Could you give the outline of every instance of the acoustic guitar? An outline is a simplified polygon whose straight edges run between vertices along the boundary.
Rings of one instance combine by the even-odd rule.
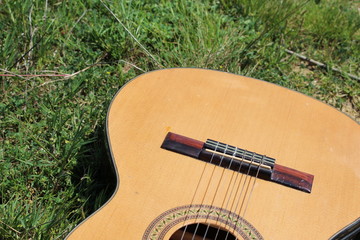
[[[68,240],[110,239],[131,240],[194,240],[198,239],[209,240],[260,239],[281,240],[356,239],[360,229],[360,127],[358,123],[339,111],[321,102],[294,91],[269,83],[247,77],[212,70],[177,68],[154,71],[141,75],[128,83],[115,95],[108,112],[106,129],[109,145],[118,180],[116,191],[107,203],[72,231],[68,236]]]

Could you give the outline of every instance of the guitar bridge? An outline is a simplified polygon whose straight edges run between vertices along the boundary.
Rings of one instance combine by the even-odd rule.
[[[205,143],[197,140],[169,132],[166,136],[161,146],[161,148],[185,155],[211,164],[241,173],[257,177],[258,178],[276,183],[309,193],[311,192],[314,176],[310,174],[280,165],[275,163],[275,159],[270,157],[246,150],[220,142],[208,139]]]

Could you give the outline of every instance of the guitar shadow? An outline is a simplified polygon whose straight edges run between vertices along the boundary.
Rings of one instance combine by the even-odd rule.
[[[111,197],[115,190],[116,186],[116,177],[108,148],[106,144],[106,140],[105,127],[102,125],[97,127],[91,136],[89,136],[89,143],[82,146],[79,152],[81,153],[77,160],[77,163],[73,169],[71,179],[72,183],[76,189],[74,196],[74,198],[80,199],[80,202],[84,202],[82,206],[82,211],[86,217],[93,213],[98,209]]]

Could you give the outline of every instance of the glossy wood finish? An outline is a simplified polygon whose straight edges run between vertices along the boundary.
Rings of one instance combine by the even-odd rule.
[[[188,156],[198,159],[203,148],[204,144],[205,143],[188,137],[183,136],[169,132],[166,136],[163,143],[162,142],[161,148],[169,150]]]
[[[169,132],[166,136],[162,145],[160,146],[164,149],[172,151],[204,161],[224,168],[233,170],[233,171],[253,176],[264,180],[268,180],[299,190],[309,193],[311,192],[314,177],[313,175],[280,165],[274,163],[275,159],[270,158],[271,162],[266,163],[268,164],[261,163],[261,159],[268,157],[252,152],[244,151],[236,157],[234,151],[226,151],[226,149],[229,145],[214,141],[214,144],[208,149],[207,144],[203,142],[173,133]],[[216,151],[219,144],[224,147],[222,150]],[[253,159],[257,156],[257,162]],[[237,148],[230,146],[234,149]]]
[[[310,193],[313,185],[314,177],[313,175],[290,168],[276,164],[275,163],[271,176],[271,181],[285,185],[295,189],[297,189]]]
[[[215,71],[195,69],[168,69],[143,74],[127,84],[115,97],[110,107],[107,119],[107,131],[114,162],[120,179],[117,191],[109,202],[85,221],[68,236],[68,240],[100,239],[142,239],[145,230],[154,219],[167,210],[192,203],[212,205],[225,208],[238,214],[243,214],[243,209],[232,209],[223,202],[229,195],[227,191],[229,185],[239,185],[240,177],[236,182],[232,171],[225,171],[221,168],[204,166],[206,163],[160,148],[167,132],[171,131],[197,139],[214,139],[270,156],[277,159],[276,163],[302,171],[311,173],[315,176],[312,192],[308,194],[266,181],[256,180],[244,218],[258,230],[265,239],[283,240],[292,239],[328,239],[338,231],[357,219],[360,215],[360,129],[359,124],[333,108],[296,92],[254,79]],[[176,225],[167,236],[171,236],[181,225]]]

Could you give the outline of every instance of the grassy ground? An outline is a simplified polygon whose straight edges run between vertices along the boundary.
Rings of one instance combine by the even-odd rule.
[[[0,125],[0,239],[62,239],[74,226],[104,203],[114,189],[114,180],[106,161],[102,130],[108,105],[112,97],[125,82],[142,73],[156,69],[174,67],[198,67],[222,70],[258,78],[287,87],[317,98],[360,120],[360,83],[346,74],[359,75],[360,60],[359,3],[347,0],[308,1],[246,0],[194,1],[187,0],[171,1],[140,0],[126,1],[80,1],[0,0],[0,68],[1,80]],[[287,53],[286,48],[326,64],[324,69]],[[338,68],[345,73],[333,71],[332,67]]]

